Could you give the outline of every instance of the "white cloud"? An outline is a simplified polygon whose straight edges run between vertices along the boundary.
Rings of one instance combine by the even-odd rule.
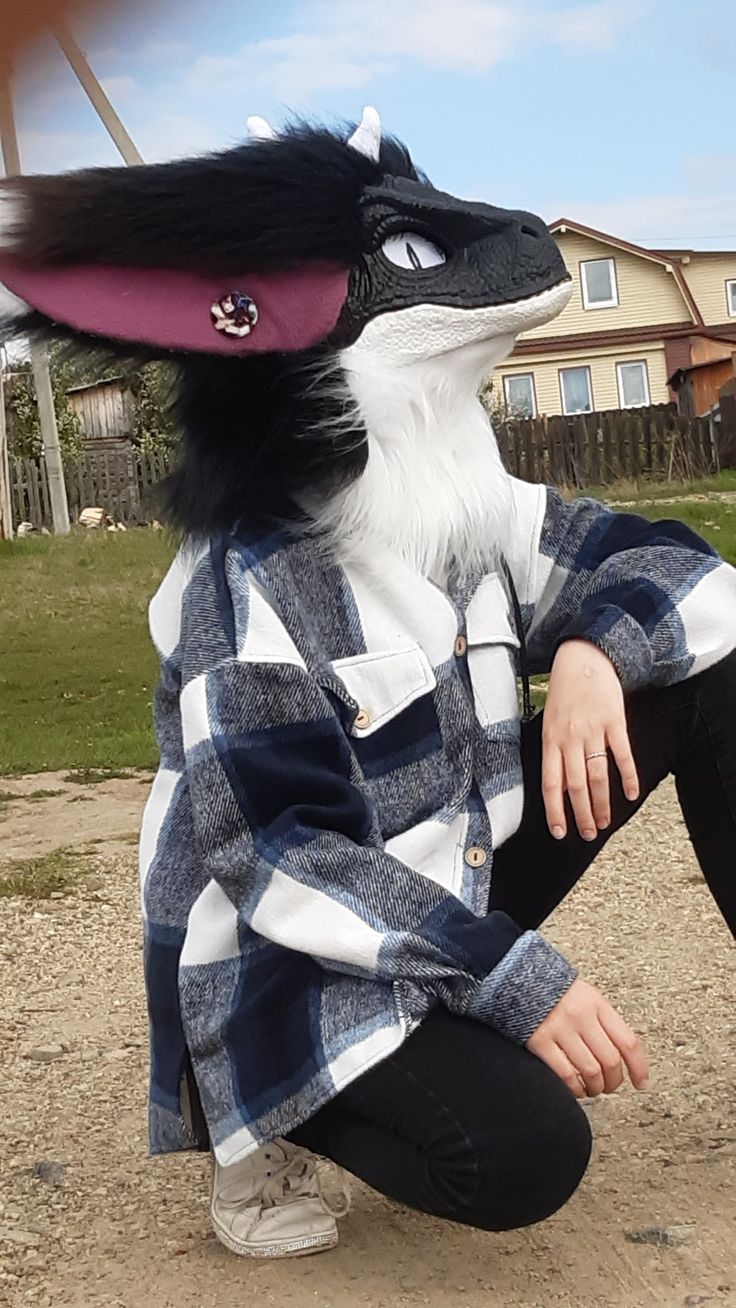
[[[118,103],[142,95],[141,89],[134,77],[127,75],[117,75],[100,78],[101,85],[114,105]]]
[[[500,62],[528,51],[530,45],[541,41],[576,51],[609,49],[626,26],[641,16],[647,0],[635,6],[632,0],[597,0],[593,3],[573,4],[552,12],[519,0],[400,0],[317,0],[301,11],[301,30],[281,38],[251,43],[226,56],[204,55],[196,60],[188,81],[189,89],[198,93],[231,95],[233,83],[261,88],[289,102],[305,101],[321,90],[358,87],[406,62],[468,74],[481,74]]]
[[[288,101],[306,100],[326,86],[335,89],[348,89],[360,86],[389,69],[385,61],[369,58],[357,59],[351,42],[339,37],[333,38],[307,34],[298,34],[288,37],[262,41],[245,47],[233,56],[199,56],[187,81],[188,89],[196,94],[221,95],[231,99],[233,86],[248,85],[252,99],[252,89],[260,88]]]
[[[337,0],[337,3],[322,4],[315,11],[316,20],[324,25],[327,32],[343,33],[337,39],[350,42],[357,51],[411,60],[433,67],[468,72],[481,72],[511,54],[522,36],[526,24],[523,5],[479,0],[455,0],[453,5],[444,0],[406,0],[400,5],[393,0],[373,0],[370,5],[361,0]]]
[[[29,173],[55,172],[90,166],[111,164],[119,160],[101,125],[97,131],[84,132],[74,131],[47,131],[29,130],[21,126],[18,133],[23,171]]]
[[[543,21],[543,29],[548,41],[573,51],[606,51],[615,47],[618,36],[630,25],[643,17],[646,3],[630,3],[626,0],[602,0],[600,2],[572,6],[546,16]]]
[[[136,124],[134,139],[146,162],[162,161],[177,157],[185,157],[223,147],[222,136],[215,126],[188,114],[168,111],[151,114]]]

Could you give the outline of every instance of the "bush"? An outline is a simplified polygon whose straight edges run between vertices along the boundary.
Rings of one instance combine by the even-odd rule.
[[[7,377],[5,384],[5,398],[9,453],[11,457],[34,459],[39,458],[43,452],[43,442],[38,412],[34,378],[29,364],[24,363],[18,370]],[[52,372],[52,386],[61,450],[64,458],[69,459],[81,453],[82,437],[80,424],[70,405],[66,394],[67,382],[61,370],[54,368]]]
[[[170,408],[176,369],[165,362],[156,362],[137,367],[106,358],[102,355],[73,350],[64,345],[52,345],[49,356],[53,393],[62,455],[67,460],[82,453],[83,443],[81,425],[69,402],[67,394],[69,389],[120,376],[124,377],[134,397],[135,411],[132,439],[134,444],[147,453],[168,453],[176,442],[177,432]],[[11,457],[38,459],[44,451],[36,400],[35,387],[30,361],[24,359],[12,373],[6,374],[5,399],[8,434],[8,447]]]

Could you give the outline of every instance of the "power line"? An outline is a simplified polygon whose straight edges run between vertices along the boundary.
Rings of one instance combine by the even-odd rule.
[[[732,240],[736,241],[736,233],[717,233],[697,236],[649,236],[645,239],[650,242],[657,241],[676,241],[682,243],[696,241],[721,241]],[[643,240],[636,243],[644,244]]]

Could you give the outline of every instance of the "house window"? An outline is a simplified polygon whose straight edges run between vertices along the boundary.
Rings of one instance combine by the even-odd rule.
[[[619,300],[614,258],[608,258],[581,262],[580,267],[583,305],[586,310],[618,306]]]
[[[589,412],[593,411],[593,400],[590,368],[584,366],[561,369],[559,373],[563,413],[572,414]]]
[[[621,408],[630,408],[650,405],[650,393],[647,362],[643,360],[617,363],[619,401]]]
[[[533,373],[506,376],[503,380],[507,413],[512,417],[527,418],[535,418],[537,413],[534,379]]]
[[[726,281],[726,286],[727,300],[729,316],[736,317],[736,279]]]

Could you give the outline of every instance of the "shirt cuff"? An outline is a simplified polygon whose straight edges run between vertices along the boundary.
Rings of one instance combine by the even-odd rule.
[[[571,986],[578,973],[565,958],[536,932],[528,931],[519,938],[496,968],[486,976],[472,997],[466,1014],[492,1026],[505,1036],[520,1044],[525,1044],[541,1023]]]
[[[593,608],[583,608],[565,628],[556,646],[572,639],[582,639],[591,642],[607,656],[613,665],[624,690],[630,691],[648,684],[650,680],[653,662],[651,646],[641,625],[624,610],[614,605],[603,605]]]

